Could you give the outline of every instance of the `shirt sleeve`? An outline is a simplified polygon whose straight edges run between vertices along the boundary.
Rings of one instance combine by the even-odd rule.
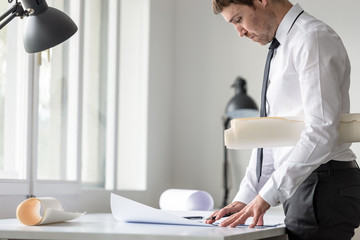
[[[342,92],[347,91],[350,80],[345,78],[349,73],[350,66],[346,51],[339,37],[333,31],[323,30],[310,31],[298,39],[297,47],[293,52],[293,63],[299,77],[299,82],[304,115],[305,127],[301,134],[300,139],[292,150],[287,158],[275,171],[264,186],[259,193],[270,205],[275,206],[290,198],[300,184],[320,165],[330,160],[329,157],[331,150],[337,146],[339,118],[343,109],[342,104],[347,104],[342,97]]]
[[[239,190],[233,200],[234,201],[239,201],[247,204],[253,200],[257,195],[259,191],[264,185],[274,171],[272,155],[270,149],[264,148],[263,152],[264,158],[262,169],[262,175],[259,183],[256,176],[257,154],[257,149],[253,149],[250,159],[249,164],[246,170],[245,175],[243,179],[240,184]]]

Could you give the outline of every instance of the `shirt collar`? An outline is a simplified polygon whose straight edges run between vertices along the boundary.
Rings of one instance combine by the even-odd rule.
[[[287,13],[282,20],[276,32],[275,38],[282,44],[285,42],[286,37],[294,22],[298,16],[303,10],[300,6],[301,5],[297,4],[293,6],[292,7]]]

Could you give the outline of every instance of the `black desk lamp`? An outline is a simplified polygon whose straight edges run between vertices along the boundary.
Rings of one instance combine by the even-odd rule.
[[[17,0],[14,6],[2,15],[0,17],[0,29],[1,29],[16,17],[21,17],[19,18],[27,17],[24,30],[23,39],[25,50],[30,53],[39,52],[55,46],[61,43],[71,37],[77,31],[77,27],[70,17],[69,17],[64,13],[54,8],[48,6],[45,0],[22,0],[22,1],[26,9],[25,11],[21,3]],[[8,0],[9,4],[14,0]]]
[[[247,95],[246,80],[240,77],[237,77],[234,83],[231,87],[235,88],[235,96],[231,98],[226,107],[225,114],[223,118],[223,125],[225,131],[228,127],[229,123],[232,119],[241,118],[255,117],[259,115],[257,106],[253,99]],[[228,179],[228,158],[227,149],[224,144],[224,164],[223,168],[224,186],[224,193],[223,206],[226,206],[229,192]]]

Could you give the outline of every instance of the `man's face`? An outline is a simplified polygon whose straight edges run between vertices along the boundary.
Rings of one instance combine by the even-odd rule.
[[[246,5],[236,4],[232,4],[222,10],[221,14],[226,21],[232,23],[237,31],[241,37],[245,36],[256,42],[260,43],[261,45],[265,45],[270,42],[271,42],[274,37],[275,33],[277,27],[275,23],[275,14],[266,8],[267,5],[263,5],[265,1],[255,0],[254,2],[254,6],[252,7]]]

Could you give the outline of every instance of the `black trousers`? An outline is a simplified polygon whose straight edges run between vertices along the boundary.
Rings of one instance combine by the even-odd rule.
[[[291,198],[284,202],[285,223],[289,240],[350,240],[354,234],[354,229],[358,227],[360,223],[360,170],[357,168],[333,170],[328,171],[314,171],[299,187]]]

